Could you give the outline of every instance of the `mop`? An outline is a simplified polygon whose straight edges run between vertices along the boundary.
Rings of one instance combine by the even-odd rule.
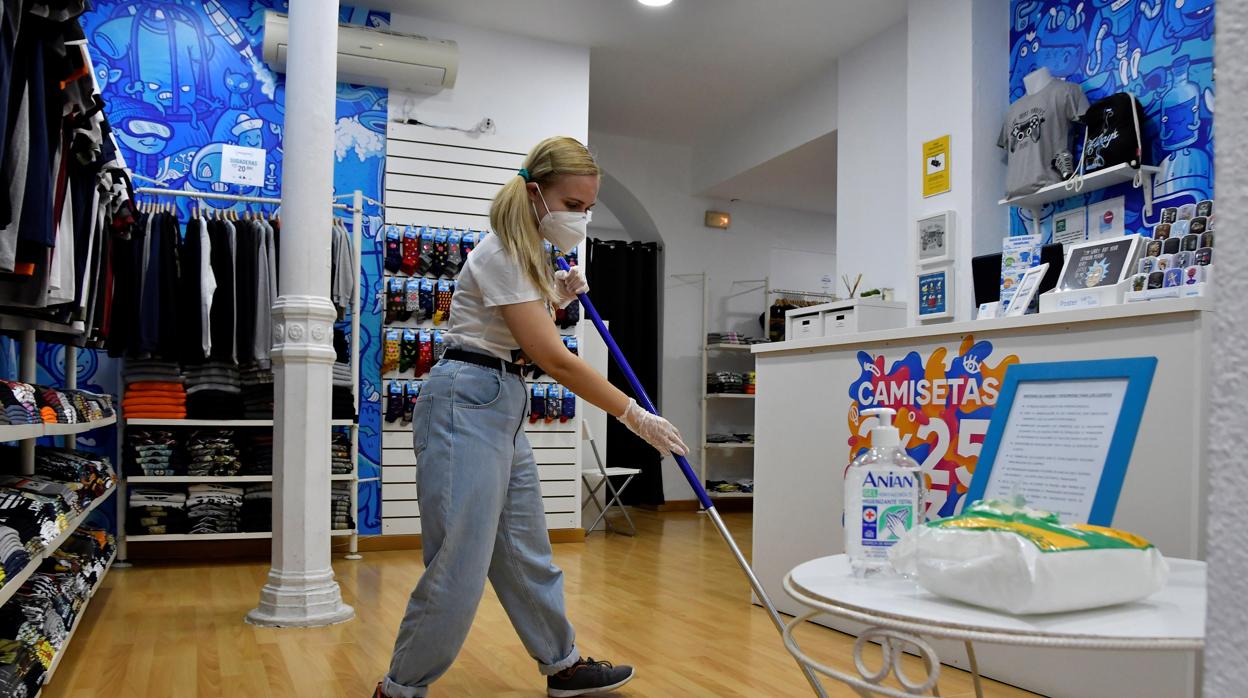
[[[716,508],[700,480],[685,457],[673,454],[684,476],[706,513],[733,554],[739,567],[746,576],[755,595],[762,603],[775,627],[783,635],[785,625],[779,613],[724,523]],[[585,311],[601,336],[618,368],[624,373],[640,406],[653,414],[659,414],[636,375],[587,295],[583,292],[578,297]],[[819,698],[828,698],[818,679],[810,669],[798,662],[800,668]],[[565,271],[569,270],[569,265],[563,257],[556,258],[559,268]]]

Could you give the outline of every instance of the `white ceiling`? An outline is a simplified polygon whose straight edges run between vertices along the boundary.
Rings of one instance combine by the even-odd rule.
[[[632,0],[376,0],[368,4],[375,9],[414,15],[530,37],[591,47],[591,130],[688,145],[747,117],[752,108],[800,88],[803,82],[831,68],[837,56],[906,16],[906,0],[676,0],[665,8],[646,7]]]
[[[836,211],[837,155],[837,133],[832,132],[742,173],[710,189],[706,194],[714,198],[747,200],[756,203],[834,215]]]

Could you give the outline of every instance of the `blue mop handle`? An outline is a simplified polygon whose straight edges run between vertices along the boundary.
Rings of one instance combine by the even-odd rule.
[[[654,415],[660,415],[624,355],[586,293],[581,293],[578,297],[586,312],[600,334],[616,364],[626,376],[640,406]],[[672,454],[704,509],[712,509],[714,505],[705,489],[685,456]],[[570,269],[566,260],[560,255],[555,259],[560,269],[566,271]]]

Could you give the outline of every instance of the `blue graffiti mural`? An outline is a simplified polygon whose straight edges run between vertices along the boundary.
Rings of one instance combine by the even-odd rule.
[[[1140,232],[1157,222],[1160,208],[1213,198],[1213,109],[1214,105],[1213,60],[1214,0],[1012,0],[1010,93],[1012,101],[1024,95],[1023,76],[1041,66],[1047,67],[1055,75],[1081,85],[1091,102],[1122,90],[1136,95],[1144,111],[1145,162],[1161,168],[1153,182],[1154,207],[1151,218],[1143,212],[1143,193],[1127,183],[1045,206],[1042,212],[1046,238],[1051,236],[1051,214],[1124,195],[1127,232]],[[1030,232],[1030,213],[1014,208],[1011,224],[1012,235]]]
[[[281,0],[159,0],[135,4],[119,0],[98,0],[81,20],[109,118],[128,166],[137,174],[159,181],[163,187],[202,192],[281,197],[285,92],[283,76],[273,73],[262,61],[263,18],[266,10],[286,11],[287,3]],[[335,193],[344,195],[358,189],[371,198],[380,199],[383,189],[387,104],[387,90],[339,84],[335,136]],[[360,416],[360,478],[379,477],[380,447],[379,399],[369,400],[369,390],[380,393],[366,378],[380,374],[380,309],[365,301],[361,319],[362,328],[360,372],[365,377]],[[255,147],[266,150],[265,176],[260,187],[220,183],[223,145]],[[105,356],[84,350],[79,361],[80,386],[97,385],[118,395],[117,366]],[[381,284],[382,270],[373,248],[379,248],[374,231],[382,227],[377,215],[365,218],[363,298]],[[359,532],[380,533],[380,489],[377,481],[360,485]],[[340,22],[376,27],[389,26],[389,14],[341,7]],[[60,370],[57,348],[44,346],[39,353],[41,367],[48,375]],[[243,208],[247,205],[207,199],[212,208]],[[192,204],[187,198],[176,201],[182,216],[189,215]]]

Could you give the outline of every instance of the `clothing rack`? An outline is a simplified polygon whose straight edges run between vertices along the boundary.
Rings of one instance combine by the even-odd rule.
[[[331,426],[349,427],[352,470],[348,478],[331,475],[332,482],[350,481],[350,506],[356,527],[348,530],[331,530],[331,537],[349,536],[347,559],[356,561],[362,557],[358,552],[359,508],[359,409],[360,399],[359,366],[361,328],[362,250],[363,205],[365,200],[380,205],[374,200],[364,197],[362,191],[356,190],[350,194],[334,198],[352,197],[352,204],[331,202],[333,210],[352,213],[352,236],[355,289],[350,312],[350,339],[351,389],[357,417],[353,420],[331,420]],[[134,188],[135,194],[221,200],[239,203],[282,204],[280,198],[250,196],[172,189],[156,186]],[[118,565],[127,565],[127,538],[125,530],[125,519],[128,502],[126,494],[126,479],[119,474],[125,471],[121,458],[125,440],[123,434],[119,439],[118,518]],[[135,426],[198,426],[235,427],[274,426],[272,420],[204,420],[145,420],[135,420]],[[142,536],[143,542],[248,539],[272,538],[272,532],[211,535],[180,534],[167,536]],[[272,476],[239,476],[236,482],[272,481]],[[131,173],[132,178],[160,185],[158,181]],[[174,477],[168,484],[183,484],[191,478]],[[142,480],[145,485],[161,485],[153,478]],[[203,481],[219,480],[223,478],[199,478]]]

